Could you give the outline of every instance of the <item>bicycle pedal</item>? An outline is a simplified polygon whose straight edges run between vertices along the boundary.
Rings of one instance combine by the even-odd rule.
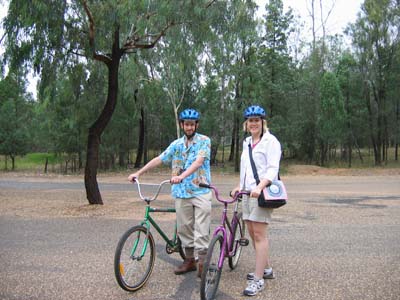
[[[240,238],[239,240],[239,244],[242,246],[248,246],[249,244],[249,240],[246,238]]]

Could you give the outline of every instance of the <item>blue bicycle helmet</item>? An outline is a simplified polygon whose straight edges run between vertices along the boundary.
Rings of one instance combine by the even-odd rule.
[[[243,114],[244,118],[247,119],[251,117],[260,117],[265,120],[266,114],[265,110],[261,107],[257,105],[253,105],[246,108]]]
[[[184,109],[179,115],[179,119],[180,121],[187,120],[193,120],[198,121],[200,119],[200,115],[196,110],[192,109]]]

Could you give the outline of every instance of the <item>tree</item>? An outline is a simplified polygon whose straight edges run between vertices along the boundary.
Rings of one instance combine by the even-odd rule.
[[[321,103],[320,107],[321,109],[318,120],[317,125],[319,136],[319,144],[320,156],[319,161],[322,166],[326,165],[327,161],[329,160],[328,156],[329,150],[341,144],[344,140],[343,136],[344,130],[345,113],[343,99],[340,90],[338,81],[336,77],[333,73],[327,72],[322,76],[321,87]]]
[[[399,34],[399,18],[400,14],[397,2],[392,0],[366,0],[362,6],[362,12],[355,23],[349,28],[348,33],[352,34],[353,44],[357,50],[358,62],[360,69],[360,73],[363,74],[364,90],[364,96],[365,102],[369,115],[368,120],[370,137],[374,152],[375,164],[379,165],[387,161],[387,149],[390,141],[391,129],[390,123],[394,116],[392,113],[395,106],[392,101],[397,98],[389,99],[389,80],[396,67],[394,64],[395,60],[396,48],[398,48]]]
[[[29,129],[29,123],[30,107],[25,98],[23,81],[19,78],[18,74],[10,73],[4,80],[0,81],[0,154],[5,155],[7,162],[7,157],[11,157],[12,165],[11,169],[15,170],[15,157],[18,155],[26,155],[30,141],[28,127]],[[7,170],[7,165],[5,167]]]
[[[7,44],[6,55],[12,68],[16,68],[26,62],[30,62],[37,73],[41,74],[41,91],[52,83],[63,67],[71,63],[77,63],[72,58],[78,55],[85,59],[91,59],[101,62],[106,66],[108,77],[106,102],[98,117],[89,128],[86,155],[85,180],[86,195],[90,204],[103,204],[102,198],[97,183],[97,171],[99,160],[99,150],[102,134],[110,121],[116,106],[118,94],[119,67],[123,56],[130,53],[153,48],[166,33],[168,29],[176,24],[196,20],[214,1],[196,1],[196,4],[190,2],[173,1],[169,2],[152,0],[146,1],[126,2],[104,1],[92,3],[84,0],[80,2],[59,1],[55,3],[31,2],[12,0],[9,6],[9,11],[5,21],[5,28],[7,35]]]

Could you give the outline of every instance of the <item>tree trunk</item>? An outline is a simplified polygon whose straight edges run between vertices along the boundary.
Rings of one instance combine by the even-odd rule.
[[[140,113],[141,117],[139,123],[139,141],[138,145],[137,152],[136,160],[134,166],[135,168],[139,168],[141,165],[142,160],[144,151],[145,141],[145,119],[144,110],[145,109],[141,108]],[[136,90],[134,95],[135,99],[135,103],[136,101]]]
[[[45,174],[47,174],[48,170],[48,157],[46,157],[44,171]]]
[[[229,162],[232,162],[234,159],[235,148],[235,144],[236,138],[235,140],[237,128],[236,116],[234,116],[233,125],[233,129],[231,137],[231,144],[230,149]]]
[[[97,177],[97,173],[99,158],[99,149],[101,140],[101,136],[104,130],[111,119],[117,103],[118,87],[118,71],[121,57],[123,53],[119,48],[119,33],[117,29],[114,36],[114,40],[112,50],[112,56],[110,61],[105,62],[108,68],[108,94],[106,103],[99,117],[89,129],[87,149],[87,156],[85,170],[85,180],[86,196],[90,204],[103,204],[102,198],[98,186]]]
[[[135,168],[139,168],[143,159],[144,150],[145,140],[145,129],[144,112],[142,108],[141,110],[141,117],[139,127],[139,141],[138,145],[137,152],[136,160],[134,166]]]

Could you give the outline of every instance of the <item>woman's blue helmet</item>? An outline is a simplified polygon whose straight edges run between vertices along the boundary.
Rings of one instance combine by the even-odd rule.
[[[246,108],[243,114],[244,118],[247,119],[251,117],[260,117],[263,119],[265,119],[266,115],[266,111],[260,106],[256,105],[253,105]]]
[[[196,110],[192,109],[184,109],[179,115],[179,119],[180,121],[187,120],[193,120],[198,121],[200,119],[200,115]]]

